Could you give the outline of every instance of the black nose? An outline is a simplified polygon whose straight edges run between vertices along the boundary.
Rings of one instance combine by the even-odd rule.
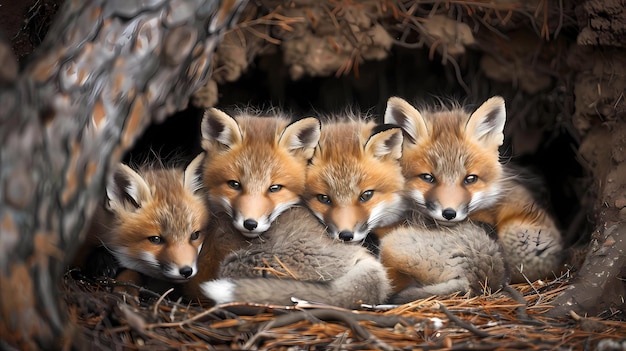
[[[245,221],[244,219],[243,225],[246,229],[251,230],[249,231],[256,229],[257,225],[258,227],[258,222],[252,219],[246,219]]]
[[[349,231],[341,231],[338,235],[339,239],[343,241],[351,241],[354,237],[353,232]]]
[[[179,272],[184,278],[188,278],[192,275],[193,271],[193,269],[192,268],[188,266],[183,266],[185,267],[180,268]]]
[[[456,211],[453,209],[449,208],[442,210],[442,215],[445,219],[450,220],[454,219],[456,216]]]

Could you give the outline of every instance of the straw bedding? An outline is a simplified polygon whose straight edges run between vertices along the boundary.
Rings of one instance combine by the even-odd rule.
[[[551,319],[544,316],[554,298],[568,286],[569,274],[550,281],[513,285],[526,302],[526,309],[509,293],[501,291],[477,297],[455,295],[434,297],[398,306],[366,306],[358,312],[296,300],[295,306],[276,306],[235,303],[213,307],[171,299],[168,294],[161,295],[143,289],[139,297],[112,291],[117,283],[113,280],[92,281],[84,278],[77,272],[68,272],[63,282],[66,300],[71,317],[85,343],[92,349],[156,350],[179,349],[190,350],[251,349],[304,350],[322,349],[353,350],[373,349],[386,350],[420,349],[429,350],[508,350],[512,349],[529,350],[626,350],[626,323],[622,322],[624,311],[606,311],[603,316],[587,318],[572,313],[570,317],[562,319]]]

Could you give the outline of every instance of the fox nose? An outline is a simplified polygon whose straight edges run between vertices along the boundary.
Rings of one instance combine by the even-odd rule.
[[[351,241],[354,237],[354,236],[353,232],[349,231],[341,231],[338,235],[339,239],[343,241]]]
[[[456,212],[454,209],[450,208],[447,208],[442,211],[442,215],[445,219],[450,220],[454,219],[456,216]]]
[[[189,266],[184,266],[179,269],[179,273],[185,278],[189,278],[192,274],[193,273],[193,269]]]
[[[258,224],[258,222],[252,219],[246,219],[245,221],[244,219],[243,225],[245,228],[251,231],[257,228]]]

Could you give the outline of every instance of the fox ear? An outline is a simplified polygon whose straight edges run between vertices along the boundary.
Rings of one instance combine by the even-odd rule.
[[[224,151],[230,149],[234,146],[240,144],[242,141],[242,135],[239,127],[235,119],[222,111],[214,108],[210,108],[205,111],[203,119],[201,123],[202,145],[203,149],[207,151],[218,150]]]
[[[106,187],[106,195],[107,199],[106,204],[107,209],[116,212],[126,211],[133,212],[142,207],[145,202],[150,200],[152,196],[148,185],[140,175],[125,164],[119,164],[115,170],[111,178]]]
[[[395,124],[401,127],[410,142],[416,144],[421,138],[425,138],[428,134],[428,130],[425,122],[420,112],[405,100],[398,97],[392,97],[388,100],[384,118],[384,123],[389,124]]]
[[[401,129],[393,125],[386,124],[376,127],[372,134],[364,146],[365,152],[379,159],[383,159],[390,158],[396,160],[402,156],[402,147],[403,137]]]
[[[203,187],[202,176],[203,164],[205,153],[200,153],[202,154],[197,155],[185,169],[184,174],[184,182],[183,180],[184,187],[193,193],[195,193]]]
[[[469,118],[466,125],[466,131],[469,135],[473,135],[475,139],[484,145],[498,147],[503,144],[504,136],[504,127],[506,119],[506,115],[505,102],[503,98],[499,96],[494,96],[482,104]]]
[[[319,141],[321,133],[321,125],[319,120],[313,117],[307,117],[294,122],[287,126],[282,133],[279,140],[279,146],[286,149],[291,153],[299,157],[309,160],[312,158],[316,147]]]

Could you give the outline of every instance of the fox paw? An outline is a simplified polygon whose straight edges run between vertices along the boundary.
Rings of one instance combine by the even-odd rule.
[[[554,276],[559,270],[563,255],[563,247],[560,233],[556,228],[548,227],[535,227],[509,226],[501,230],[500,234],[500,238],[505,257],[511,269],[511,282],[525,282],[527,279],[531,281]]]

